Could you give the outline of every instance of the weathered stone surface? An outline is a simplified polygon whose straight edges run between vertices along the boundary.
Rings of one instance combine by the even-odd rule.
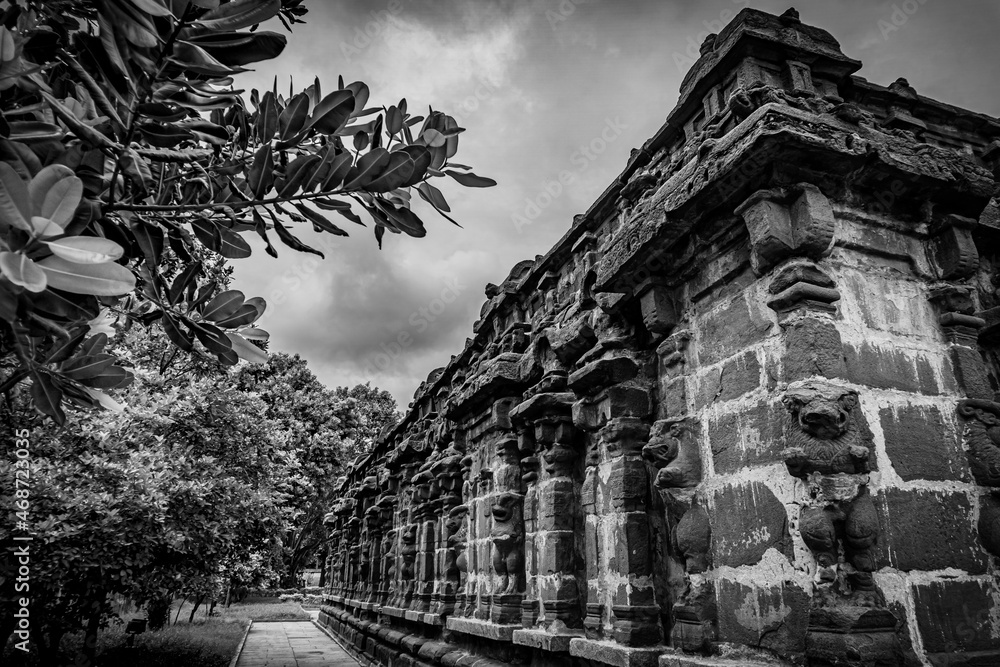
[[[880,412],[880,420],[885,439],[886,450],[896,472],[905,481],[917,479],[940,480],[970,480],[968,468],[959,444],[955,426],[951,424],[946,424],[939,410],[933,406],[904,405],[898,408],[883,408]]]
[[[752,310],[746,298],[741,295],[721,307],[707,313],[699,323],[700,334],[696,340],[699,361],[703,366],[717,362],[745,349],[750,345],[763,339],[771,327],[771,323],[756,307]]]
[[[978,350],[962,345],[953,345],[950,350],[951,359],[955,372],[957,382],[967,397],[987,400],[993,399],[994,391],[990,384],[985,362],[982,355]]]
[[[661,418],[672,418],[679,417],[687,413],[688,409],[687,398],[687,379],[682,377],[669,380],[660,385],[660,398],[658,409],[657,416]]]
[[[788,557],[792,558],[792,544],[788,529],[788,520],[785,508],[768,487],[758,481],[747,484],[725,487],[715,492],[710,503],[713,543],[713,557],[715,564],[734,567],[757,564],[768,549],[774,549]]]
[[[789,582],[782,583],[778,582],[766,588],[750,586],[723,578],[717,585],[720,634],[735,643],[768,649],[785,658],[803,654],[805,647],[806,633],[810,595],[798,586]]]
[[[656,667],[659,657],[664,648],[632,648],[608,641],[597,641],[581,638],[573,638],[570,643],[570,654],[573,656],[616,667]]]
[[[737,398],[742,395],[759,387],[761,380],[761,367],[755,352],[750,351],[727,361],[720,367],[709,372],[699,380],[694,409],[698,410],[711,403],[718,401],[725,401]]]
[[[917,351],[905,351],[900,348],[881,348],[869,343],[863,343],[858,346],[848,344],[843,347],[846,360],[846,378],[855,383],[877,388],[886,388],[932,395],[955,391],[957,387],[950,369],[950,363],[944,363],[945,369],[941,376],[944,383],[939,383],[932,363],[924,353]]]
[[[1000,496],[990,494],[980,498],[980,514],[977,526],[980,542],[987,552],[996,557],[1000,558]]]
[[[984,651],[997,648],[991,634],[992,623],[991,614],[996,604],[990,592],[988,581],[940,581],[915,585],[913,589],[917,622],[925,650],[931,653],[948,653]]]
[[[833,321],[813,318],[800,318],[782,325],[785,352],[782,358],[782,379],[787,382],[818,376],[830,378],[844,377],[846,370],[844,350],[839,333]]]
[[[513,637],[513,643],[534,648],[549,652],[560,653],[568,653],[570,648],[570,641],[578,635],[568,634],[554,634],[540,630],[532,630],[522,629],[514,632]]]
[[[775,403],[758,403],[747,409],[724,413],[718,417],[711,416],[708,427],[708,437],[717,473],[730,473],[746,466],[758,465],[780,461],[784,434],[784,407]]]
[[[601,388],[626,381],[635,377],[639,370],[634,361],[624,356],[596,360],[574,372],[569,378],[569,387],[577,392],[588,395]]]
[[[985,573],[986,559],[978,544],[970,521],[956,519],[971,516],[971,507],[968,496],[960,492],[890,489],[878,493],[875,498],[875,506],[878,513],[882,536],[877,545],[879,562],[904,571],[956,568],[974,574]]]
[[[448,619],[447,626],[449,630],[487,639],[501,641],[510,641],[515,630],[519,629],[521,625],[509,624],[499,624],[472,618],[452,618]]]

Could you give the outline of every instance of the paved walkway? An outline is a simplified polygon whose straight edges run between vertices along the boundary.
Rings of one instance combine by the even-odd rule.
[[[237,663],[237,667],[357,667],[359,663],[310,621],[297,621],[295,622],[255,622],[248,635],[243,650]]]

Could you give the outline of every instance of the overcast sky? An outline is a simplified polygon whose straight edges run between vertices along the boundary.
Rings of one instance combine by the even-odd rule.
[[[335,88],[338,75],[370,84],[373,104],[390,105],[405,97],[413,113],[424,113],[428,104],[454,116],[464,128],[456,160],[499,182],[491,189],[467,189],[448,179],[433,180],[447,197],[461,230],[420,204],[414,207],[429,229],[425,239],[388,235],[380,252],[370,230],[352,226],[350,238],[314,235],[301,226],[294,233],[325,250],[325,261],[276,244],[281,257],[272,260],[254,240],[254,257],[236,261],[235,288],[266,299],[270,307],[259,324],[271,332],[271,349],[300,353],[325,384],[336,386],[368,381],[390,391],[404,409],[422,379],[461,350],[484,301],[484,284],[501,282],[516,262],[546,252],[624,167],[628,154],[656,131],[676,102],[680,81],[705,34],[716,31],[746,5],[780,15],[792,0],[357,0],[307,0],[307,25],[297,25],[282,56],[237,79],[242,87],[269,87],[275,74],[286,92],[290,75],[299,91],[318,76],[327,91]],[[995,0],[912,0],[888,2],[865,0],[800,0],[795,3],[803,21],[832,32],[848,56],[864,61],[860,75],[885,85],[903,76],[923,95],[994,116],[1000,115],[1000,100],[995,79],[1000,63],[997,46],[1000,6]],[[573,181],[559,193],[553,184],[565,170]],[[592,143],[603,151],[591,159],[579,149]]]

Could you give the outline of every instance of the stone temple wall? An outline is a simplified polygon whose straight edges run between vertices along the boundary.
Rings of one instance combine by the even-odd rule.
[[[351,469],[327,521],[331,534],[327,599],[319,620],[367,664],[400,666],[611,665],[1000,665],[1000,218],[995,197],[1000,169],[1000,122],[922,97],[902,78],[886,88],[854,75],[862,64],[845,56],[828,32],[802,24],[793,9],[778,17],[748,9],[702,46],[702,55],[682,84],[680,101],[658,133],[633,153],[623,173],[547,254],[516,265],[503,285],[488,285],[482,314],[463,350],[421,384],[404,419]]]

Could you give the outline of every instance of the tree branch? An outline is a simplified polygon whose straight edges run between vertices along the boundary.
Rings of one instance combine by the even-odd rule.
[[[223,207],[238,209],[312,199],[331,196],[343,196],[350,193],[343,191],[329,191],[331,192],[312,193],[283,197],[278,197],[256,200],[206,204],[166,205],[122,204],[112,204],[105,207],[105,211],[169,212],[174,213],[196,211]]]

